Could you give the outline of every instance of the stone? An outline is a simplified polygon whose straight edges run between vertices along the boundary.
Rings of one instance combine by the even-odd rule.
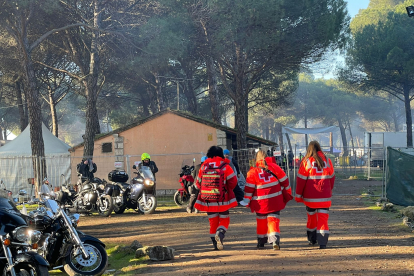
[[[174,251],[176,251],[172,248],[163,246],[155,246],[148,249],[148,255],[151,261],[156,261],[170,260],[174,259]]]
[[[135,240],[134,240],[130,246],[131,249],[135,251],[138,249],[143,247],[140,243],[139,241]]]
[[[150,247],[146,246],[147,247],[138,248],[135,252],[135,257],[138,258],[144,257],[144,256],[148,255],[148,251]]]
[[[410,218],[412,220],[414,220],[414,206],[409,206],[400,211],[404,216]]]
[[[381,207],[381,210],[383,211],[390,212],[388,211],[393,211],[393,206],[395,206],[391,203],[386,203],[384,202]]]

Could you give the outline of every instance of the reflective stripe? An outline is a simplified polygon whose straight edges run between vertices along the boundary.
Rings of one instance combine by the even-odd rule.
[[[256,215],[256,219],[268,220],[267,219],[267,217],[265,216]]]
[[[279,182],[277,181],[275,182],[273,182],[262,185],[257,185],[257,187],[255,188],[259,189],[263,189],[275,186],[279,184]]]
[[[253,188],[255,188],[256,185],[250,183],[246,183],[245,186]]]
[[[317,233],[324,234],[329,234],[329,230],[317,230]]]
[[[250,200],[249,198],[244,198],[243,201],[248,204],[249,204]]]
[[[308,215],[312,215],[316,214],[316,211],[312,211],[314,212],[307,212]]]
[[[298,198],[302,198],[302,195],[296,194],[295,197]]]
[[[227,231],[227,228],[221,225],[221,226],[218,227],[217,230],[222,229],[226,231]]]
[[[215,237],[216,234],[214,233],[215,234],[210,234],[210,237]]]
[[[331,198],[321,198],[315,199],[303,198],[304,201],[311,202],[322,202],[331,201]]]
[[[291,188],[290,183],[287,187],[281,186],[281,189],[284,190],[284,189],[287,190]]]
[[[271,198],[281,195],[282,193],[280,190],[279,192],[263,196],[256,196],[252,197],[252,200],[259,200]]]
[[[278,232],[272,232],[267,234],[269,236],[275,235],[273,236],[280,236],[280,233]]]
[[[329,179],[333,177],[330,175],[315,175],[313,176],[309,176],[308,179]]]
[[[231,179],[231,178],[236,176],[234,172],[228,176],[227,177],[226,179],[228,180]]]
[[[322,209],[318,209],[317,212],[320,213],[324,213],[328,214],[329,212],[329,210]]]
[[[219,214],[217,213],[209,215],[208,216],[209,219],[212,218],[219,216]]]
[[[312,232],[317,230],[316,226],[315,228],[312,229],[308,228],[307,227],[307,231],[308,231]]]
[[[302,175],[298,173],[297,177],[302,179],[307,180],[307,176]]]
[[[258,238],[263,238],[267,237],[267,234],[263,235],[257,235]]]
[[[282,182],[286,180],[287,180],[287,176],[286,175],[282,178],[278,180],[281,182]]]
[[[221,215],[220,213],[219,218],[229,218],[229,215]]]
[[[268,214],[267,217],[272,217],[280,219],[280,216],[276,214]]]
[[[253,193],[245,193],[245,196],[248,197],[252,197]]]
[[[234,202],[236,202],[236,198],[234,198],[229,201],[221,202],[205,202],[198,200],[196,202],[197,204],[205,206],[225,206],[229,205]]]

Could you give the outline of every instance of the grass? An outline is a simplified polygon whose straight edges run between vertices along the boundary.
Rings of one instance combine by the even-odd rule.
[[[104,276],[123,275],[127,276],[139,274],[139,269],[140,270],[146,267],[146,262],[148,259],[148,257],[136,258],[132,250],[122,250],[122,246],[118,245],[107,245],[108,263],[107,274],[103,274]],[[50,275],[59,276],[68,275],[58,270],[53,270],[55,271],[50,271]]]

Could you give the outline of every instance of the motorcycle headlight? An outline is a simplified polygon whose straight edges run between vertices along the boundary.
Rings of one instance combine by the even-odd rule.
[[[145,185],[151,186],[154,185],[154,181],[147,179],[144,181]]]
[[[33,230],[29,230],[27,231],[28,237],[27,242],[31,245],[39,242],[42,236],[42,233],[39,231]]]
[[[13,238],[19,241],[20,242],[26,242],[28,239],[29,238],[28,233],[28,227],[26,226],[22,226],[14,229],[12,233]]]
[[[99,189],[104,190],[105,186],[104,184],[100,184],[98,185]]]

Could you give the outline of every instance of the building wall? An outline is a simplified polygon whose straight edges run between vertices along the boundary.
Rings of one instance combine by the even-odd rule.
[[[95,176],[106,179],[109,172],[115,168],[114,163],[116,161],[127,171],[130,176],[133,175],[131,167],[135,163],[140,161],[140,157],[142,153],[146,152],[151,155],[151,159],[157,164],[159,171],[156,175],[157,181],[157,189],[176,189],[180,187],[178,174],[184,162],[190,165],[200,163],[200,158],[205,155],[209,147],[217,144],[219,135],[219,140],[225,147],[226,139],[225,133],[214,128],[171,113],[167,113],[163,115],[136,127],[130,129],[116,135],[103,138],[95,141],[94,156],[94,162],[97,164],[98,170]],[[72,154],[72,183],[76,182],[76,164],[80,162],[83,154],[83,146],[75,150]],[[102,143],[113,143],[113,153],[102,153]]]

